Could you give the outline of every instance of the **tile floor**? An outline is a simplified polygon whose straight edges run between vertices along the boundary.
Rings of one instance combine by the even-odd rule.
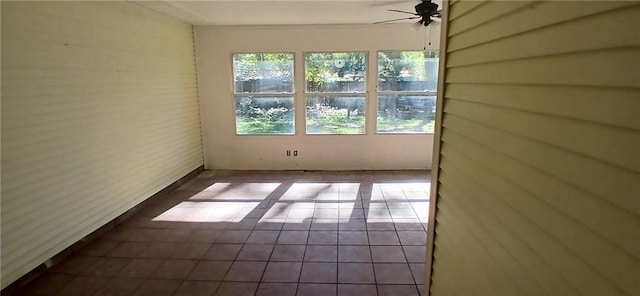
[[[350,295],[409,296],[421,294],[425,269],[426,227],[428,212],[429,173],[424,171],[348,172],[221,172],[205,171],[166,197],[156,201],[125,222],[81,250],[20,291],[19,295],[225,295],[290,296]]]

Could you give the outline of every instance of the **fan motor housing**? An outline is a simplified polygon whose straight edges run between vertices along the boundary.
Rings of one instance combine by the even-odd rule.
[[[420,3],[415,6],[415,10],[417,14],[423,16],[427,15],[431,15],[433,12],[437,11],[438,5],[429,1],[425,1]]]

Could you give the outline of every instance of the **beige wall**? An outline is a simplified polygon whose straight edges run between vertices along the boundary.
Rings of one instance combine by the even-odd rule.
[[[435,236],[430,295],[640,295],[640,260],[640,105],[640,5],[636,2],[552,1],[548,2],[502,1],[491,2],[457,1],[450,6],[448,23],[444,105],[438,171]]]
[[[304,90],[303,63],[303,53],[317,51],[365,51],[369,53],[368,81],[376,81],[376,55],[378,50],[420,50],[424,49],[425,33],[424,29],[416,31],[408,24],[395,25],[250,27],[196,27],[195,33],[203,132],[204,150],[206,167],[212,169],[331,169],[335,170],[358,169],[422,169],[431,167],[432,135],[375,135],[376,98],[375,93],[375,83],[369,83],[368,93],[367,134],[358,136],[304,135],[304,94],[300,91],[296,94],[296,124],[297,134],[293,136],[235,136],[235,107],[232,92],[232,66],[231,57],[233,52],[293,52],[296,56],[295,73],[297,90]],[[439,43],[437,29],[432,33],[432,43],[428,48],[437,50]],[[286,157],[285,150],[298,150],[301,154],[297,157]]]
[[[191,25],[181,23],[126,2],[2,2],[2,173],[2,284],[3,288],[25,273],[184,175],[203,164]]]

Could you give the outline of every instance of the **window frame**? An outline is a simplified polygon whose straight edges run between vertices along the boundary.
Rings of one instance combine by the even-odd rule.
[[[303,90],[302,94],[303,98],[304,112],[304,135],[313,136],[364,136],[369,134],[367,121],[370,105],[369,89],[370,85],[369,79],[370,71],[369,62],[370,50],[349,50],[345,51],[337,50],[333,50],[329,51],[302,51],[302,68]],[[364,76],[364,90],[361,92],[356,91],[348,92],[308,92],[307,83],[307,56],[310,54],[334,54],[336,53],[360,53],[364,55],[364,64],[365,68],[363,78]],[[314,97],[327,96],[361,97],[364,97],[364,109],[363,113],[365,117],[364,120],[363,133],[347,134],[315,133],[309,133],[307,125],[307,111],[308,97]]]
[[[376,108],[375,112],[376,116],[374,120],[375,127],[374,129],[376,135],[392,136],[397,135],[433,135],[435,131],[433,132],[380,132],[378,129],[378,116],[379,100],[381,96],[387,96],[395,98],[399,96],[431,96],[435,97],[437,103],[437,95],[438,91],[437,86],[438,77],[436,76],[436,90],[434,91],[427,90],[423,91],[383,91],[379,90],[379,82],[378,80],[380,68],[379,70],[380,62],[379,64],[380,53],[391,52],[434,52],[438,54],[438,62],[440,58],[440,51],[436,49],[424,50],[376,50],[375,72],[376,77],[375,90],[375,104]],[[436,75],[440,74],[436,72]]]
[[[244,51],[244,52],[230,52],[231,82],[231,100],[234,107],[232,108],[234,121],[234,132],[235,136],[256,136],[260,137],[265,136],[293,136],[297,135],[296,118],[296,103],[297,99],[296,80],[296,53],[291,51],[271,51],[249,52]],[[292,92],[236,92],[236,81],[234,57],[243,54],[287,54],[292,56]],[[293,116],[292,120],[293,126],[293,133],[267,133],[245,134],[238,133],[237,114],[236,115],[237,110],[235,106],[238,98],[241,97],[275,98],[290,97],[293,99],[292,109]]]

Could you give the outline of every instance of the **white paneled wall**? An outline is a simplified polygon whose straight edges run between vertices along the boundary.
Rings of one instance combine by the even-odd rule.
[[[431,45],[425,41],[428,31],[422,28],[417,29],[408,24],[386,24],[382,25],[346,25],[246,26],[196,26],[195,31],[200,96],[202,111],[205,164],[207,169],[302,169],[325,170],[394,169],[431,169],[431,162],[433,134],[376,134],[375,124],[377,113],[376,88],[378,51],[397,50],[438,50],[440,37],[437,24],[428,28],[432,30]],[[366,135],[305,135],[304,52],[320,52],[343,51],[359,51],[368,53],[367,124]],[[233,92],[232,54],[239,52],[292,52],[296,55],[295,72],[296,96],[295,117],[297,134],[289,136],[236,136],[235,131],[235,104]],[[285,150],[300,150],[299,157],[286,157]]]
[[[519,1],[456,1],[450,5],[445,73],[442,130],[440,141],[435,239],[430,295],[640,295],[640,255],[640,86],[640,6],[637,2]]]
[[[192,32],[192,27],[127,2],[3,2],[2,7],[2,282],[2,288],[78,240],[203,164]]]

